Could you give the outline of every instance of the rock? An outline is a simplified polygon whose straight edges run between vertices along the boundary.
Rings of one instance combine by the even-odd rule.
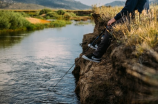
[[[130,104],[135,103],[133,104],[142,103],[154,103],[154,104],[158,103],[158,75],[157,68],[156,68],[158,64],[157,61],[157,56],[155,60],[156,61],[152,60],[153,56],[157,55],[156,51],[150,50],[149,52],[153,54],[151,55],[146,55],[143,58],[144,61],[139,57],[133,54],[135,47],[128,47],[122,44],[118,44],[116,40],[114,40],[111,45],[107,51],[104,55],[101,62],[99,63],[90,62],[80,58],[79,61],[76,61],[76,66],[74,69],[73,73],[77,79],[75,92],[80,98],[81,103],[84,104]],[[89,34],[84,35],[83,42],[85,44],[82,44],[84,53],[89,53],[93,51],[91,49],[87,51],[85,51],[87,47],[87,44],[91,42],[96,35],[100,33],[107,21],[103,22],[97,14],[93,14],[94,19],[96,24],[94,30],[94,32]],[[146,61],[149,60],[151,61]]]

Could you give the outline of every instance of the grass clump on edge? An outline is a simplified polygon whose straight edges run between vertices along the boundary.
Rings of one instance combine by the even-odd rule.
[[[56,20],[49,23],[43,24],[32,24],[26,27],[28,31],[29,30],[37,30],[46,28],[51,27],[62,27],[68,25],[66,24],[71,24],[71,21],[60,20]]]
[[[157,17],[153,15],[155,14],[156,15],[156,13],[153,12],[155,11],[151,11],[147,14],[144,12],[142,13],[140,17],[139,18],[139,13],[136,13],[136,16],[134,20],[129,23],[129,21],[128,21],[124,24],[123,25],[119,24],[115,26],[113,30],[113,34],[117,40],[118,40],[124,44],[124,45],[132,47],[133,45],[135,48],[134,54],[135,53],[137,55],[143,54],[146,50],[149,50],[149,46],[151,50],[152,49],[156,48],[158,44],[158,23],[156,19],[155,18]],[[152,14],[153,16],[151,17]]]
[[[66,24],[71,24],[71,21],[59,20],[55,20],[57,21],[52,21],[50,24],[51,27],[60,27],[68,25]]]

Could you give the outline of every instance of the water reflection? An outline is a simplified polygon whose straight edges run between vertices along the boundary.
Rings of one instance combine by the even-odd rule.
[[[93,31],[94,26],[91,24],[83,25],[79,26],[75,26],[75,23],[62,28],[50,28],[29,33],[6,35],[0,37],[0,103],[10,103],[25,104],[23,103],[31,104],[38,103],[36,104],[49,103],[53,104],[60,103],[66,104],[69,103],[75,104],[79,103],[76,96],[74,92],[75,86],[75,80],[73,76],[70,71],[58,85],[54,89],[53,87],[65,73],[70,67],[74,63],[74,59],[82,52],[81,48],[79,44],[82,40],[83,34],[89,33]]]
[[[21,40],[23,40],[26,36],[30,35],[28,34],[32,32],[25,32],[25,33],[21,31],[21,32],[6,33],[0,34],[0,48],[5,48],[13,46],[15,44],[17,44],[21,42]]]

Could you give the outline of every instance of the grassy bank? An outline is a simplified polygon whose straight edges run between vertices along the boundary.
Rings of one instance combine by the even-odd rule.
[[[61,27],[66,25],[67,24],[71,24],[70,20],[81,21],[85,21],[89,19],[91,19],[91,11],[82,11],[84,12],[83,15],[85,16],[79,16],[74,13],[74,11],[62,10],[57,10],[45,9],[41,9],[43,10],[38,10],[25,12],[22,10],[19,11],[3,10],[0,11],[0,34],[6,32],[23,31],[31,30],[42,29],[48,27]],[[78,14],[82,14],[80,10],[79,13],[76,10],[75,12]],[[54,19],[54,21],[47,21],[47,19]]]
[[[8,32],[21,31],[33,30],[46,28],[49,27],[59,27],[66,26],[66,24],[71,24],[71,22],[70,21],[62,20],[57,20],[46,23],[42,23],[34,24],[29,22],[29,21],[25,18],[30,16],[26,15],[28,14],[15,12],[9,11],[0,11],[0,33]]]
[[[158,43],[158,27],[158,23],[157,18],[158,14],[157,10],[158,12],[157,6],[153,7],[150,9],[148,15],[145,10],[139,17],[139,13],[137,11],[136,14],[135,19],[130,22],[130,24],[128,20],[125,24],[119,24],[114,27],[112,35],[117,39],[119,43],[130,47],[136,47],[134,51],[137,54],[142,54],[145,50],[151,48],[149,49],[154,49],[157,47]],[[105,21],[106,23],[118,13],[121,9],[121,7],[108,8],[106,7],[97,8],[95,5],[93,8],[94,13],[99,14],[101,18],[99,21]]]

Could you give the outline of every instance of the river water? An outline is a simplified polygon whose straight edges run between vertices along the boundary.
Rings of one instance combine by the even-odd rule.
[[[78,57],[82,50],[79,44],[82,40],[84,34],[93,32],[94,26],[92,23],[90,23],[83,25],[75,25],[77,22],[73,22],[72,24],[65,27],[59,28],[48,28],[41,30],[29,32],[25,32],[21,33],[0,35],[0,104],[59,104],[78,104],[79,102],[74,92],[75,88],[75,79],[71,72],[72,72],[73,68],[70,71],[59,84],[55,87],[53,87],[73,64],[76,57]]]

